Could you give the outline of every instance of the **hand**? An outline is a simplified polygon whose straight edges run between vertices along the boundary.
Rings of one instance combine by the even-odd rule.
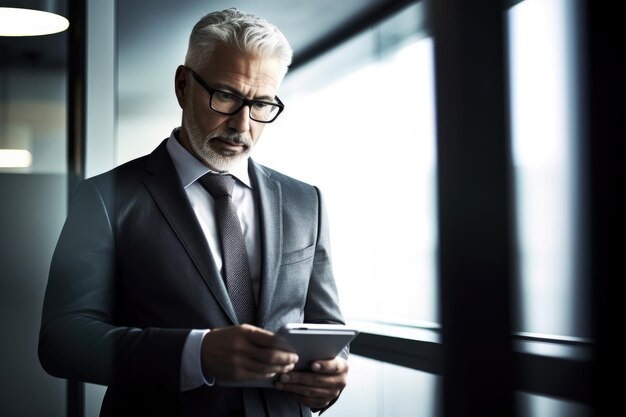
[[[205,375],[214,377],[218,380],[224,380],[235,381],[260,379],[273,377],[277,374],[291,371],[298,359],[297,354],[279,349],[280,338],[269,331],[250,325],[246,324],[237,326],[216,329],[212,330],[205,335],[202,343],[201,354],[202,369]]]
[[[311,372],[292,372],[287,374],[283,374],[275,384],[277,389],[290,393],[292,396],[303,404],[314,409],[322,409],[328,406],[332,401],[336,399],[347,384],[348,362],[339,356],[334,359],[314,361],[311,367]]]

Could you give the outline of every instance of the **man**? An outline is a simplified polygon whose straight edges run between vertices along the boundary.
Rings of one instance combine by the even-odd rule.
[[[305,416],[332,405],[347,382],[347,351],[332,360],[315,361],[310,372],[291,372],[298,356],[281,349],[275,331],[287,322],[343,323],[330,262],[327,222],[319,190],[256,163],[248,157],[267,123],[274,121],[284,106],[276,94],[291,61],[292,51],[283,35],[266,21],[233,9],[205,15],[192,30],[186,62],[175,71],[175,92],[182,111],[182,124],[150,154],[79,184],[52,261],[44,305],[39,346],[40,361],[48,373],[59,377],[107,385],[101,416],[179,415],[190,416]],[[239,382],[279,376],[273,389],[231,387]],[[225,199],[213,195],[211,181],[236,183]],[[238,239],[221,229],[226,211],[236,218]],[[231,251],[243,248],[243,255],[233,258]],[[232,243],[242,238],[244,243],[232,250]]]

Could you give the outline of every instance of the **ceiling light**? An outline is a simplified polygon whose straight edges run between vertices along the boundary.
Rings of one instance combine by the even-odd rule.
[[[20,37],[23,36],[37,36],[51,34],[61,32],[65,30],[69,27],[69,21],[64,17],[58,14],[47,11],[34,9],[11,7],[0,7],[0,36]]]

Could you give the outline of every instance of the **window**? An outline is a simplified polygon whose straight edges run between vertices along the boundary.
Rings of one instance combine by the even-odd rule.
[[[515,185],[516,189],[519,263],[518,300],[519,304],[517,330],[522,332],[565,336],[590,337],[589,310],[582,273],[584,258],[581,253],[581,227],[580,198],[581,176],[578,153],[580,148],[578,127],[579,113],[578,105],[579,90],[576,21],[577,2],[562,0],[526,0],[511,8],[508,14],[509,32],[512,138]]]
[[[433,374],[357,356],[352,355],[350,359],[350,371],[349,382],[338,402],[325,412],[323,416],[334,417],[350,416],[369,417],[434,417],[440,415],[440,391],[441,377]]]
[[[424,325],[437,322],[435,159],[433,56],[432,40],[418,31],[422,10],[420,5],[412,5],[390,19],[354,38],[306,66],[288,75],[281,90],[286,107],[279,122],[267,127],[262,146],[255,150],[257,160],[319,187],[325,197],[330,220],[334,269],[344,313],[348,319]]]
[[[564,0],[524,0],[508,10],[511,124],[511,131],[517,229],[518,275],[516,291],[517,311],[514,330],[530,340],[524,351],[534,354],[536,358],[572,359],[571,364],[580,366],[590,360],[589,346],[591,331],[589,300],[583,273],[585,254],[582,250],[582,176],[579,152],[581,145],[580,118],[580,51],[578,25],[579,2]],[[586,404],[519,390],[516,394],[517,409],[520,416],[591,416],[590,407]],[[560,386],[572,386],[576,384],[561,380]],[[557,375],[556,367],[547,371]]]
[[[0,415],[62,416],[65,411],[64,381],[45,374],[37,358],[38,335],[42,303],[51,259],[67,210],[67,181],[68,177],[66,151],[68,100],[66,91],[68,67],[66,63],[68,38],[67,31],[50,35],[31,37],[0,37],[0,166],[0,268],[2,277],[0,284],[0,313],[3,336],[0,351],[0,365],[3,371],[0,377],[0,385],[11,388],[0,395]]]

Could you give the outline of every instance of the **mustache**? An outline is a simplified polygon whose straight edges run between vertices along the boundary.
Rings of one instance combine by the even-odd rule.
[[[250,139],[247,137],[236,132],[213,132],[208,139],[217,139],[222,141],[229,142],[236,145],[243,145],[250,146]]]

